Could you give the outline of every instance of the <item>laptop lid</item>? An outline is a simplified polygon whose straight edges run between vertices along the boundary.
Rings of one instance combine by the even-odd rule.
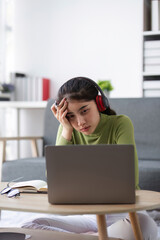
[[[131,145],[70,145],[66,146],[46,146],[45,152],[47,172],[48,194],[48,201],[52,204],[86,204],[131,203],[135,203],[135,185],[134,162],[134,147]]]

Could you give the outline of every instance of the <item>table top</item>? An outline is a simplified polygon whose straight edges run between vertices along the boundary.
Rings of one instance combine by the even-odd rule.
[[[3,210],[23,211],[30,212],[46,213],[55,214],[67,215],[84,214],[97,214],[97,215],[101,214],[114,213],[129,212],[133,212],[141,210],[149,210],[153,209],[160,208],[160,192],[149,191],[145,190],[136,190],[136,204],[114,204],[80,205],[51,205],[48,201],[48,195],[43,193],[21,193],[20,197],[13,198],[9,198],[5,195],[0,195],[0,209]],[[0,191],[6,186],[6,183],[0,183]]]

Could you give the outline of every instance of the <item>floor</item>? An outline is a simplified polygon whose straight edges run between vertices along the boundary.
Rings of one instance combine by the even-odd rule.
[[[34,218],[43,217],[48,217],[51,215],[47,214],[40,214],[23,212],[5,211],[1,211],[1,214],[0,227],[20,227],[22,223],[30,220]],[[152,210],[154,211],[150,211],[149,214],[156,222],[158,227],[158,240],[160,240],[160,211],[158,211]]]

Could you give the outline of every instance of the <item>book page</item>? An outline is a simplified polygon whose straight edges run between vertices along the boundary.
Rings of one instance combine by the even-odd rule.
[[[47,183],[45,181],[41,180],[32,180],[28,181],[18,182],[13,185],[12,184],[12,188],[23,188],[25,191],[25,189],[29,189],[33,190],[35,189],[37,191],[47,191],[48,187],[47,188]]]

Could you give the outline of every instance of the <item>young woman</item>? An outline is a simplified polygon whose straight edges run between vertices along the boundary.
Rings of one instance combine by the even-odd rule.
[[[97,84],[93,80],[82,77],[78,77],[70,80],[63,84],[59,90],[56,102],[51,108],[54,115],[58,120],[60,124],[57,136],[56,145],[85,144],[133,144],[135,151],[135,188],[139,189],[138,159],[134,137],[134,129],[131,121],[126,115],[116,115],[115,111],[110,108],[109,102]],[[84,215],[82,216],[61,216],[57,217],[53,216],[50,218],[42,218],[36,219],[30,223],[26,223],[23,227],[32,228],[40,228],[68,232],[97,234],[97,230],[96,217],[92,215]],[[127,240],[133,240],[134,236],[128,215],[126,214],[108,215],[106,219],[108,228],[107,230],[109,237],[115,237]],[[157,228],[155,222],[148,216],[147,212],[143,211],[138,213],[139,220],[143,235],[144,240],[157,240]]]

